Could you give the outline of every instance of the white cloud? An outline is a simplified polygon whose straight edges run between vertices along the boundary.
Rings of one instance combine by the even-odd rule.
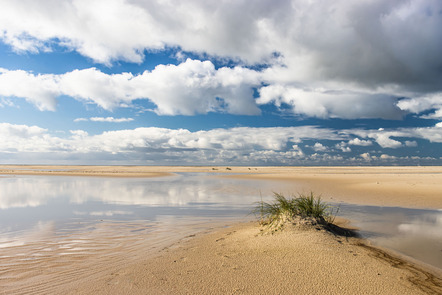
[[[409,130],[409,136],[411,137],[422,138],[434,143],[442,143],[442,128],[441,123],[438,123],[433,127],[415,128],[411,130]]]
[[[33,103],[41,110],[56,110],[56,97],[63,94],[84,102],[94,103],[108,111],[120,106],[126,106],[136,99],[147,99],[156,105],[155,111],[161,115],[185,115],[204,114],[210,112],[224,112],[235,114],[257,115],[261,113],[258,104],[274,103],[277,107],[284,103],[290,105],[294,113],[324,118],[336,117],[349,119],[354,118],[369,118],[376,117],[393,119],[402,117],[402,113],[394,104],[396,99],[380,95],[368,95],[357,93],[347,93],[332,91],[307,91],[279,85],[273,85],[260,88],[260,97],[255,101],[252,89],[259,86],[263,78],[263,73],[241,67],[216,69],[210,61],[187,60],[179,65],[162,65],[136,76],[129,73],[115,74],[108,75],[94,68],[74,71],[59,75],[36,75],[22,71],[3,71],[0,76],[5,82],[0,88],[0,95],[22,97]]]
[[[0,141],[0,152],[17,153],[52,153],[57,150],[57,156],[61,158],[79,154],[88,155],[94,155],[98,153],[126,155],[141,159],[152,156],[158,161],[163,161],[172,159],[194,163],[202,163],[206,160],[212,162],[216,160],[224,161],[230,157],[237,157],[254,161],[253,155],[257,155],[261,158],[270,153],[278,153],[281,159],[288,155],[299,158],[303,157],[304,153],[296,144],[304,139],[316,139],[339,140],[343,137],[330,129],[307,126],[300,127],[252,128],[244,127],[238,128],[191,132],[185,129],[139,128],[129,130],[109,131],[96,135],[90,135],[82,130],[71,130],[71,136],[67,138],[57,137],[49,134],[47,130],[35,126],[17,125],[2,123],[0,127],[0,137],[9,139]]]
[[[6,123],[0,123],[0,151],[11,153],[20,152],[45,152],[55,150],[63,150],[63,145],[59,139],[49,136],[48,130],[36,126],[18,125]]]
[[[0,123],[0,157],[3,163],[48,163],[61,164],[65,163],[92,164],[177,164],[181,165],[210,164],[300,165],[315,164],[347,164],[384,163],[434,164],[435,159],[428,157],[405,157],[387,158],[366,153],[354,158],[347,144],[351,139],[369,137],[374,139],[384,148],[396,148],[400,146],[414,146],[415,141],[406,140],[404,144],[389,138],[389,136],[424,139],[434,142],[442,142],[442,128],[437,127],[400,129],[396,130],[364,130],[356,129],[338,130],[313,126],[291,127],[257,128],[243,127],[238,128],[205,130],[192,132],[186,129],[142,128],[104,132],[96,135],[92,135],[83,130],[71,130],[70,135],[62,137],[55,132],[35,126],[19,125]],[[301,147],[304,141],[313,141],[317,143],[312,147],[321,153],[305,153]],[[335,141],[336,150],[330,150],[318,141]],[[337,153],[339,149],[347,155]],[[369,153],[378,153],[375,150]]]
[[[89,135],[88,134],[86,131],[82,130],[70,130],[71,135],[72,133],[72,138],[75,139],[80,139],[84,138]]]
[[[372,135],[376,140],[376,141],[381,147],[386,148],[398,148],[402,146],[402,143],[399,141],[393,139],[389,137],[392,136],[393,136],[397,133],[394,132],[392,133],[384,133],[372,134]]]
[[[355,138],[351,140],[347,143],[350,145],[363,146],[368,146],[372,145],[372,141],[368,140],[362,140],[358,138]]]
[[[405,111],[415,113],[419,113],[430,110],[435,110],[434,112],[426,115],[422,115],[421,118],[428,119],[437,119],[442,118],[442,92],[438,92],[436,93],[432,93],[425,95],[420,95],[422,96],[417,95],[413,98],[403,99],[398,102],[398,107]]]
[[[157,105],[156,113],[164,115],[173,115],[177,114],[192,115],[199,113],[206,113],[212,111],[224,111],[234,114],[240,114],[255,115],[261,113],[254,100],[252,87],[260,85],[259,72],[240,67],[215,69],[214,65],[209,61],[202,62],[195,60],[187,59],[185,62],[178,65],[162,65],[158,66],[151,72],[144,72],[143,74],[132,79],[136,97],[143,97],[148,98]]]
[[[440,110],[442,47],[442,33],[441,2],[433,0],[387,1],[357,1],[339,0],[327,2],[318,0],[258,1],[252,6],[246,1],[219,0],[215,2],[199,0],[180,1],[176,0],[164,1],[118,0],[10,1],[2,0],[0,14],[0,38],[15,50],[34,53],[51,50],[54,44],[66,47],[94,60],[110,66],[112,62],[122,60],[139,63],[145,59],[144,52],[178,47],[184,51],[229,59],[247,64],[267,63],[271,66],[263,72],[261,82],[269,86],[262,89],[260,103],[288,103],[296,114],[319,117],[400,119],[406,112],[420,112],[433,109]],[[92,69],[72,72],[62,81],[62,92],[97,104],[107,110],[132,101],[136,95],[148,96],[157,106],[156,111],[161,114],[193,114],[222,109],[235,114],[258,114],[259,110],[252,100],[250,86],[255,86],[256,81],[235,83],[235,75],[242,77],[256,75],[242,68],[226,70],[226,76],[204,64],[194,64],[183,67],[166,66],[150,74],[149,81],[169,79],[170,90],[162,83],[134,95],[131,78],[145,82],[144,75],[133,77],[127,74],[107,75]],[[23,72],[7,74],[3,79],[10,75],[21,75],[20,80],[36,86],[22,89],[2,90],[2,95],[24,97],[42,110],[55,110],[55,98],[61,90],[53,87],[54,77],[33,75]],[[229,88],[224,84],[229,76],[234,78]],[[109,87],[95,87],[94,82]],[[184,90],[178,100],[177,90]],[[200,70],[208,70],[202,77]],[[75,87],[84,82],[84,87]]]
[[[319,144],[318,142],[314,144],[313,149],[318,152],[319,151],[323,152],[328,150],[328,148],[320,143]]]
[[[397,157],[385,154],[382,154],[379,158],[382,160],[393,160],[397,159]]]
[[[343,142],[341,142],[337,144],[336,143],[335,148],[341,150],[343,152],[350,152],[352,151],[350,147],[347,146],[347,143]]]
[[[108,75],[94,68],[90,68],[88,69],[72,71],[59,76],[59,81],[58,86],[62,93],[80,100],[94,103],[106,110],[110,110],[124,103],[129,103],[137,97],[133,96],[134,88],[130,85],[130,81],[133,77],[131,73],[114,74]]]
[[[375,140],[382,148],[397,148],[405,146],[412,147],[417,146],[417,142],[410,140],[405,140],[404,144],[398,140],[392,138],[390,137],[405,138],[415,138],[428,140],[429,142],[436,143],[442,143],[442,129],[439,122],[433,127],[409,128],[399,128],[395,130],[385,130],[384,128],[380,128],[377,130],[362,130],[358,129],[348,130],[342,130],[342,132],[346,134],[350,134],[365,138],[371,138]]]
[[[304,89],[288,86],[288,87],[276,84],[261,88],[259,91],[261,97],[256,101],[260,104],[265,104],[272,103],[279,107],[283,104],[289,105],[294,113],[313,117],[326,118],[342,118],[346,119],[367,118],[400,119],[405,113],[395,106],[397,99],[389,95],[351,92],[327,90],[323,89]]]
[[[371,161],[372,158],[370,154],[368,153],[362,153],[364,154],[360,154],[360,157],[366,161]]]
[[[10,97],[22,97],[34,104],[41,110],[55,110],[57,96],[67,95],[82,101],[94,103],[106,110],[111,110],[120,106],[126,106],[136,99],[147,99],[154,103],[157,107],[155,111],[162,115],[192,115],[200,113],[204,114],[210,112],[227,112],[233,114],[255,115],[261,113],[253,97],[253,87],[259,84],[259,72],[240,67],[215,69],[214,65],[209,61],[188,60],[178,65],[159,65],[152,71],[148,71],[136,76],[129,73],[115,74],[108,75],[94,68],[73,71],[60,75],[36,75],[22,71],[10,71],[4,70],[0,74],[0,95]]]
[[[133,118],[123,118],[105,117],[92,117],[90,118],[80,118],[74,119],[74,122],[93,121],[91,122],[108,122],[115,123],[130,122],[134,120]]]
[[[387,131],[382,128],[378,130],[355,130],[354,133],[355,134],[362,137],[366,137],[374,139],[382,148],[397,148],[402,147],[402,143],[400,141],[390,138],[393,137],[405,137],[409,136],[408,130],[394,131]],[[367,142],[363,144],[368,144],[369,141],[365,141]]]
[[[122,118],[104,117],[92,117],[88,120],[95,122],[111,122],[115,123],[128,122],[133,121],[133,118]]]
[[[33,104],[40,110],[47,110],[54,111],[56,107],[56,97],[61,94],[58,83],[59,81],[58,76],[49,74],[41,75],[40,74],[36,75],[21,70],[9,71],[3,69],[0,73],[0,96],[9,97],[21,97]]]
[[[440,41],[433,37],[440,35],[438,28],[442,20],[436,16],[442,6],[438,1],[420,0],[386,2],[378,0],[366,2],[339,0],[328,3],[301,0],[270,2],[264,1],[256,3],[252,8],[247,2],[218,1],[214,3],[200,0],[178,1],[130,1],[116,0],[103,2],[98,0],[74,0],[59,2],[45,0],[37,2],[29,1],[3,1],[0,26],[4,40],[19,50],[45,50],[45,41],[56,41],[100,62],[122,59],[137,62],[143,59],[143,49],[160,49],[166,46],[180,46],[187,51],[204,52],[220,56],[237,57],[251,62],[260,61],[277,51],[291,59],[301,61],[300,66],[304,72],[307,65],[320,64],[319,68],[308,71],[337,73],[348,77],[351,66],[357,79],[363,74],[382,73],[382,77],[400,75],[397,71],[404,68],[420,69],[432,61],[440,61],[439,56]],[[427,51],[417,50],[425,46]],[[384,67],[376,70],[379,65]]]

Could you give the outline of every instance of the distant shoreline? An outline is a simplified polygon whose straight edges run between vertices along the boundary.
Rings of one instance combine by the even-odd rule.
[[[228,166],[110,166],[46,165],[0,165],[0,175],[49,175],[74,176],[125,177],[157,177],[170,176],[176,173],[190,172],[199,173],[222,173],[222,177],[231,177],[247,179],[268,179],[293,183],[294,190],[313,191],[318,194],[322,194],[324,200],[330,202],[345,202],[365,205],[392,206],[415,208],[442,209],[442,166],[428,166],[420,167],[412,166],[352,167],[290,167],[282,166],[278,167]],[[300,191],[288,192],[295,193]]]

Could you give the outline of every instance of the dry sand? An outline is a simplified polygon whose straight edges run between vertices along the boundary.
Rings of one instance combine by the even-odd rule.
[[[161,251],[158,256],[119,270],[98,281],[85,282],[73,290],[69,290],[71,294],[402,294],[442,294],[442,281],[440,274],[432,273],[391,254],[363,243],[358,239],[335,236],[323,230],[291,228],[272,234],[261,234],[259,225],[255,222],[240,224],[214,232],[200,235],[191,240],[183,241]]]
[[[198,235],[157,252],[147,251],[145,257],[126,265],[121,265],[77,282],[66,277],[67,283],[47,288],[46,293],[97,294],[442,294],[442,271],[418,265],[396,255],[373,247],[358,239],[335,236],[322,230],[293,228],[273,235],[261,235],[257,223],[246,223]],[[235,173],[227,177],[238,177],[260,179],[270,179],[292,183],[299,190],[320,192],[326,200],[343,201],[363,204],[426,208],[442,208],[442,167],[196,167],[159,167],[69,166],[1,166],[0,174],[90,175],[103,176],[164,176],[174,172],[212,172]]]
[[[321,194],[325,201],[341,201],[358,204],[385,206],[395,206],[413,208],[425,208],[442,209],[442,167],[435,167],[276,167],[260,168],[261,173],[239,175],[234,177],[261,179],[268,179],[291,182],[296,192],[307,192],[312,191]]]

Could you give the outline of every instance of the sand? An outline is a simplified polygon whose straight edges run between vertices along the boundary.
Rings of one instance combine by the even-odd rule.
[[[44,293],[62,294],[442,294],[442,270],[431,268],[382,249],[375,248],[363,240],[333,235],[323,230],[291,228],[271,235],[262,235],[257,222],[238,224],[189,237],[161,250],[148,250],[135,261],[110,267],[103,271],[77,281],[66,278],[66,284],[59,284],[46,288]],[[270,179],[292,183],[295,189],[322,193],[326,200],[342,201],[363,204],[420,208],[442,208],[442,167],[242,167],[143,167],[129,166],[125,167],[103,166],[1,166],[0,174],[80,175],[138,177],[165,176],[175,172],[221,172],[229,174],[221,177],[238,177],[260,179]]]
[[[366,205],[389,206],[395,206],[411,208],[423,208],[442,209],[442,167],[298,167],[270,167],[261,169],[262,173],[238,175],[234,177],[261,179],[269,179],[292,183],[295,192],[307,192],[312,191],[321,195],[325,201],[343,202]]]
[[[87,282],[70,291],[70,294],[442,294],[442,280],[439,274],[432,273],[385,251],[369,246],[358,239],[336,236],[323,230],[290,228],[274,234],[262,234],[257,222],[236,225],[207,234],[202,234],[190,240],[183,241],[161,251],[157,257],[147,259],[108,275],[104,280]]]

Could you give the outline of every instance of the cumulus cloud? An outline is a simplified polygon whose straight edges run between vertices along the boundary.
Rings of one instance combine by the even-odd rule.
[[[322,144],[317,142],[317,143],[314,144],[313,149],[318,152],[318,151],[323,152],[327,151],[328,149],[327,147]]]
[[[48,131],[49,130],[36,126],[18,125],[6,123],[0,123],[0,151],[8,153],[25,152],[45,152],[52,151],[54,147],[57,150],[63,150],[63,143],[57,138],[49,136]]]
[[[364,153],[359,155],[361,156],[360,157],[366,161],[370,161],[372,159],[370,153]]]
[[[355,139],[351,139],[348,143],[349,145],[364,146],[368,146],[372,145],[372,142],[369,140],[362,140],[358,138],[353,138]]]
[[[253,87],[259,85],[259,72],[240,67],[230,68],[225,67],[217,70],[212,62],[187,59],[186,62],[176,65],[159,65],[151,72],[144,72],[143,74],[132,79],[133,85],[135,89],[134,95],[137,97],[144,97],[148,98],[157,105],[157,113],[164,115],[173,115],[178,114],[189,115],[193,115],[197,113],[206,113],[212,111],[224,111],[234,114],[240,114],[255,115],[261,113],[253,98]]]
[[[49,130],[35,126],[19,125],[7,123],[0,123],[0,134],[5,138],[10,137],[14,137],[31,138],[37,136],[43,135]]]
[[[288,87],[280,85],[270,85],[259,90],[260,98],[256,101],[260,104],[265,104],[272,103],[279,107],[283,104],[290,106],[295,114],[300,114],[313,117],[326,118],[342,118],[346,119],[367,118],[400,119],[405,113],[396,106],[397,99],[390,95],[364,93],[360,93],[319,89],[302,89],[294,87]]]
[[[3,70],[0,74],[0,95],[7,97],[22,97],[34,104],[41,110],[56,110],[56,96],[67,95],[82,101],[94,103],[106,110],[111,110],[119,106],[130,104],[134,99],[148,99],[157,106],[155,111],[162,115],[192,115],[200,113],[217,112],[252,115],[261,113],[253,98],[253,86],[259,84],[258,72],[241,67],[216,69],[211,61],[188,60],[178,65],[159,65],[154,70],[145,72],[136,76],[129,73],[115,74],[106,74],[94,68],[74,71],[59,75],[40,74],[36,75],[21,70],[15,71]]]
[[[383,133],[371,133],[367,136],[375,138],[376,141],[381,147],[386,148],[398,148],[402,146],[402,143],[399,141],[391,138],[391,136],[398,136],[402,135],[396,132],[387,132]]]
[[[415,97],[403,99],[398,102],[398,107],[405,111],[413,113],[420,113],[425,111],[429,111],[433,110],[434,112],[426,115],[422,115],[421,118],[428,119],[438,119],[442,118],[442,92],[438,92],[419,96],[419,95],[415,96]]]
[[[258,114],[259,110],[251,98],[251,87],[262,84],[260,103],[288,104],[296,114],[319,117],[400,119],[406,112],[418,112],[436,110],[435,116],[439,116],[442,72],[442,29],[441,2],[435,0],[384,1],[380,0],[366,1],[335,0],[330,2],[297,0],[257,1],[252,7],[249,2],[224,0],[213,2],[200,0],[170,1],[113,0],[104,2],[98,0],[26,1],[1,1],[0,22],[0,39],[15,50],[34,53],[55,50],[53,45],[61,46],[109,66],[120,60],[138,63],[143,61],[145,51],[179,48],[184,51],[237,62],[244,65],[268,64],[259,81],[255,80],[253,71],[242,68],[214,71],[209,63],[187,63],[183,66],[165,66],[149,74],[132,77],[128,74],[106,75],[93,69],[70,72],[62,81],[46,75],[39,76],[24,72],[6,73],[5,80],[11,75],[20,75],[20,80],[38,86],[33,90],[3,90],[2,95],[24,97],[43,110],[54,110],[56,97],[62,93],[96,103],[107,110],[138,97],[148,96],[157,106],[156,111],[161,114],[195,114],[220,109],[237,114]],[[143,87],[139,92],[134,90],[132,79],[145,83],[147,76],[149,81],[169,79],[171,90],[161,83],[147,91]],[[237,82],[233,77],[247,77],[252,80]],[[109,87],[95,87],[87,81],[92,81]],[[230,86],[226,87],[227,77],[232,77]],[[184,90],[178,100],[176,91]],[[86,86],[79,88],[75,86],[84,82]]]
[[[337,144],[336,143],[335,148],[341,150],[343,152],[350,152],[352,151],[350,147],[345,142],[341,142]]]
[[[56,107],[56,99],[61,93],[59,86],[59,80],[57,75],[46,74],[44,75],[39,74],[35,75],[31,73],[22,70],[10,71],[4,69],[0,69],[0,96],[9,97],[20,97],[24,98],[29,102],[35,105],[40,110],[49,110],[54,111]]]
[[[121,105],[122,104],[129,103],[137,97],[132,96],[134,91],[130,83],[131,79],[134,77],[129,73],[114,74],[108,75],[94,68],[88,68],[90,69],[76,70],[58,76],[58,87],[63,94],[67,95],[86,102],[92,102],[107,110],[111,110]]]

